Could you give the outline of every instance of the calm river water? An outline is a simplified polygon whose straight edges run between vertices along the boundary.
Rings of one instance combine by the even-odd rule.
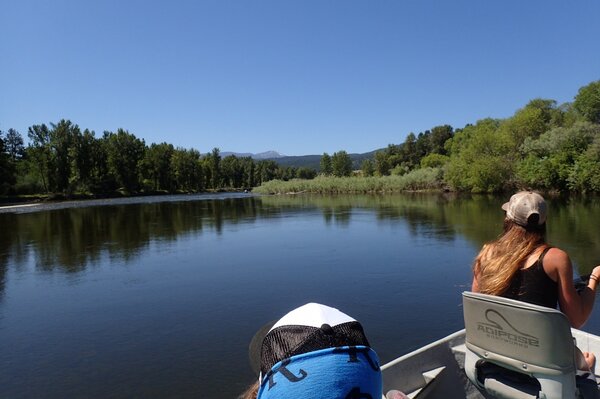
[[[482,243],[493,238],[500,232],[503,214],[499,207],[505,198],[434,195],[256,197],[242,194],[226,194],[77,202],[0,210],[0,398],[233,398],[255,379],[247,361],[247,346],[257,328],[305,302],[315,301],[337,307],[361,321],[383,363],[462,328],[461,292],[470,288],[471,262]],[[589,273],[593,265],[600,263],[599,202],[591,200],[551,201],[548,231],[549,242],[569,251],[579,273]],[[600,312],[597,308],[584,330],[600,334]]]

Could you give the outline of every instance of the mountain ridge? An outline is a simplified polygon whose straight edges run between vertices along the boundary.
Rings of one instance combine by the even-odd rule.
[[[273,150],[255,154],[249,153],[223,152],[220,155],[224,157],[230,155],[234,155],[238,157],[247,157],[249,156],[256,160],[272,160],[276,162],[281,166],[288,167],[305,167],[314,169],[318,171],[320,170],[320,161],[323,154],[314,155],[287,156],[279,153],[276,151]],[[374,154],[382,149],[378,149],[364,153],[354,153],[348,154],[351,158],[354,169],[360,169],[362,161],[366,159],[374,159]]]

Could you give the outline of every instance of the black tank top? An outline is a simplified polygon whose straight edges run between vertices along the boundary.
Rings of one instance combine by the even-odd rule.
[[[552,247],[546,247],[534,265],[527,268],[523,268],[519,269],[513,278],[509,287],[505,293],[501,296],[526,302],[551,308],[556,308],[558,303],[558,284],[547,275],[543,268],[543,259],[546,253]]]

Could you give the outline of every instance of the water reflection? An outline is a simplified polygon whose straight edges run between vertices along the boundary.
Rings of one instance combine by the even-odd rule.
[[[131,201],[103,201],[101,206],[53,206],[45,210],[0,213],[0,397],[28,397],[233,397],[255,378],[247,366],[247,344],[259,326],[293,306],[315,300],[341,307],[362,320],[385,361],[463,327],[459,294],[470,284],[470,263],[479,247],[499,234],[503,217],[500,206],[505,198],[443,194],[410,194],[398,195],[253,197],[249,196],[175,197]],[[551,200],[549,238],[552,243],[566,249],[583,269],[592,266],[599,239],[594,222],[600,214],[600,206],[591,200]],[[597,331],[598,323],[593,320],[588,325]]]
[[[322,212],[326,223],[334,222],[339,225],[348,225],[351,221],[353,212],[362,209],[375,211],[379,222],[405,222],[413,236],[427,236],[436,240],[451,241],[462,235],[476,248],[497,237],[502,231],[503,214],[500,208],[507,198],[489,195],[475,195],[447,193],[436,194],[426,193],[408,193],[403,195],[305,196],[283,196],[263,197],[261,201],[263,206],[291,210],[312,207]],[[551,244],[565,249],[570,255],[579,274],[589,273],[594,266],[600,263],[600,235],[597,231],[596,224],[600,217],[600,204],[595,197],[588,198],[549,198],[548,240]]]
[[[78,208],[18,214],[0,214],[0,225],[10,227],[5,229],[0,229],[0,269],[5,271],[9,263],[18,268],[28,261],[30,254],[35,260],[35,267],[43,271],[59,270],[68,273],[75,273],[81,271],[88,265],[93,265],[107,255],[112,259],[118,258],[126,262],[134,258],[153,241],[174,241],[184,234],[199,234],[205,229],[210,229],[221,235],[224,223],[237,223],[242,220],[254,220],[258,212],[255,198],[188,202],[172,202]]]
[[[428,235],[435,240],[452,241],[459,235],[465,237],[477,248],[501,233],[502,215],[499,208],[504,199],[491,196],[459,196],[452,194],[414,194],[400,195],[308,196],[287,196],[228,198],[197,201],[163,202],[69,208],[20,214],[8,213],[0,214],[0,232],[0,294],[3,290],[8,266],[20,268],[32,257],[38,270],[76,273],[99,262],[106,256],[126,262],[135,258],[153,241],[175,241],[183,235],[200,234],[207,229],[221,235],[225,224],[252,223],[258,218],[274,218],[286,213],[301,211],[321,212],[325,223],[343,227],[352,223],[353,214],[362,210],[374,212],[379,223],[406,223],[412,236]],[[600,205],[592,199],[562,200],[549,200],[550,212],[548,230],[549,241],[567,250],[583,275],[599,262],[600,235],[596,232],[596,222],[600,217]]]

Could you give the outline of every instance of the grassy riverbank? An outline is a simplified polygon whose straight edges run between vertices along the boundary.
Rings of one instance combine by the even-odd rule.
[[[441,168],[422,168],[401,176],[363,177],[343,177],[319,176],[312,180],[294,179],[288,181],[276,180],[269,181],[254,189],[253,192],[261,194],[272,194],[317,193],[323,194],[330,193],[385,193],[422,190],[439,190],[444,188]]]

